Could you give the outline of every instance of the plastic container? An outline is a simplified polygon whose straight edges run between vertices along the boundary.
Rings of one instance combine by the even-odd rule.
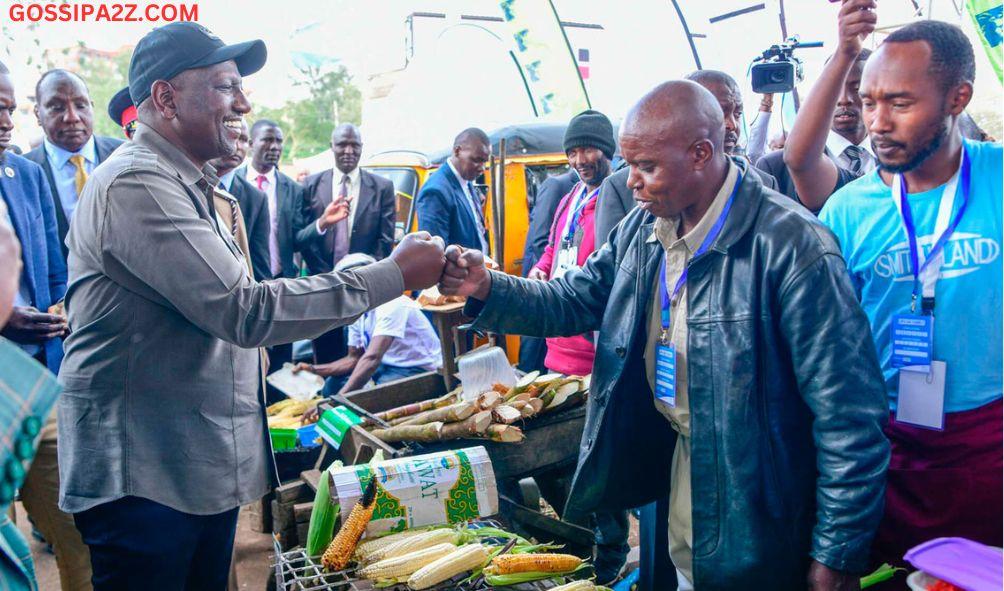
[[[314,423],[297,429],[297,433],[300,447],[309,449],[320,446],[319,440],[320,436],[318,432],[316,423]]]
[[[282,429],[274,428],[269,430],[273,451],[281,451],[296,448],[298,440],[298,429]]]
[[[904,557],[906,561],[923,573],[969,591],[1001,591],[1004,578],[1001,550],[963,538],[951,538],[938,538],[917,546],[908,551]],[[915,584],[921,584],[922,577],[914,577]]]

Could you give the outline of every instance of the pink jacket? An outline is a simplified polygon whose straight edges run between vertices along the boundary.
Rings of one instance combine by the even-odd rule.
[[[569,337],[556,337],[546,339],[547,347],[545,366],[548,370],[565,374],[584,375],[591,373],[595,350],[591,334]],[[565,226],[572,198],[581,188],[580,182],[558,203],[547,246],[535,267],[550,275],[554,264],[561,239],[560,234]],[[582,266],[595,249],[595,217],[596,199],[593,199],[583,210],[579,217],[579,223],[583,230],[583,238],[577,254],[577,263]]]

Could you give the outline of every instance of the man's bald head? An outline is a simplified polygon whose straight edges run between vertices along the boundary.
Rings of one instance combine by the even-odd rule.
[[[654,139],[688,147],[696,141],[707,140],[712,144],[716,153],[721,152],[724,132],[722,113],[713,95],[699,84],[687,81],[672,81],[661,84],[642,97],[629,111],[621,127],[621,136],[646,135]]]
[[[490,158],[491,150],[490,140],[487,134],[481,129],[472,127],[464,130],[457,135],[454,141],[453,154],[450,159],[454,167],[464,181],[474,181],[484,170],[486,164]]]
[[[726,152],[731,154],[735,149],[739,140],[739,131],[743,114],[743,101],[741,92],[737,83],[733,77],[724,72],[716,70],[698,70],[686,76],[685,79],[695,82],[710,91],[717,101],[723,114],[725,127],[725,140],[724,145]]]
[[[640,207],[659,217],[668,218],[679,215],[701,199],[715,183],[720,183],[727,162],[723,159],[724,126],[722,112],[715,98],[708,90],[693,82],[681,80],[663,83],[648,93],[630,110],[621,126],[620,141],[623,156],[630,166],[628,185],[634,192]]]

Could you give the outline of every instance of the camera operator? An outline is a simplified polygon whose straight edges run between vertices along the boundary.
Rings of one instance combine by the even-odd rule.
[[[862,104],[858,91],[865,62],[871,52],[860,47],[859,35],[874,13],[858,9],[845,2],[841,9],[841,13],[858,11],[841,20],[836,51],[826,64],[821,74],[801,108],[786,141],[783,158],[800,202],[813,212],[818,212],[832,193],[844,185],[874,168],[875,162],[862,116]]]

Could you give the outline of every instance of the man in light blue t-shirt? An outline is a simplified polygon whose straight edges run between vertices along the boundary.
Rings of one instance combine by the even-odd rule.
[[[940,22],[923,20],[893,32],[867,62],[860,89],[866,121],[880,168],[834,193],[819,215],[839,239],[848,269],[870,323],[887,386],[892,417],[886,432],[893,446],[887,488],[885,520],[876,540],[876,559],[900,563],[906,549],[936,537],[961,536],[999,547],[1002,541],[1002,264],[1002,146],[963,140],[957,122],[972,97],[975,73],[973,48],[959,28]],[[860,44],[859,35],[874,30],[874,12],[870,16],[842,17],[840,44]],[[872,0],[847,0],[846,4],[870,4]]]

